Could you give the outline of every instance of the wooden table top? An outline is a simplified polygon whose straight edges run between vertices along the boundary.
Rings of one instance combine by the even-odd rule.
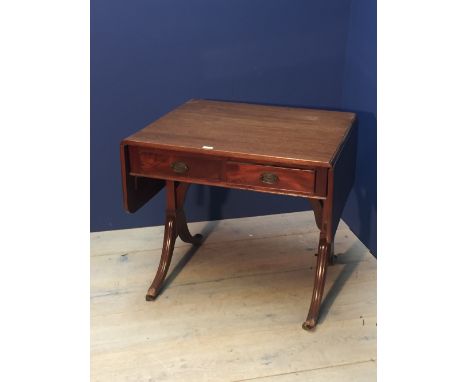
[[[229,157],[271,161],[288,164],[316,165],[330,167],[346,136],[355,119],[354,113],[298,108],[203,100],[194,99],[185,103],[126,139],[124,143],[164,149]]]

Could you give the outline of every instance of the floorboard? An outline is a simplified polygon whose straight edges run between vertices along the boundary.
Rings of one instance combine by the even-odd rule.
[[[312,212],[295,213],[189,224],[192,233],[203,232],[207,239],[198,250],[178,240],[165,289],[155,302],[145,302],[145,293],[154,275],[160,255],[163,227],[157,227],[91,233],[91,375],[93,381],[291,381],[375,381],[376,351],[376,260],[342,221],[336,236],[335,251],[338,255],[337,265],[329,267],[320,321],[315,331],[309,333],[300,328],[309,307],[312,291],[318,235]]]

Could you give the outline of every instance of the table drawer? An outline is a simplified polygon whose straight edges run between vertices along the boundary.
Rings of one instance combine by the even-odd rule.
[[[214,158],[206,158],[175,153],[149,149],[141,147],[133,147],[129,147],[130,165],[131,174],[143,176],[149,176],[165,178],[186,179],[184,178],[195,179],[220,180],[222,172],[222,161]]]
[[[231,162],[227,162],[226,167],[226,182],[231,183],[258,188],[296,192],[306,194],[314,194],[315,178],[315,170],[303,170],[271,166],[267,166],[243,163]]]

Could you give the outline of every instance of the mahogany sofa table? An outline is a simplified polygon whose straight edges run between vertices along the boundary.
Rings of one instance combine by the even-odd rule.
[[[201,235],[192,236],[188,229],[183,207],[186,192],[191,183],[295,196],[309,199],[315,214],[315,220],[320,232],[314,285],[309,312],[302,328],[309,330],[316,326],[325,283],[327,267],[334,260],[333,247],[334,237],[344,205],[354,181],[357,136],[354,113],[239,103],[201,100],[190,100],[133,135],[123,140],[121,144],[121,165],[125,208],[129,212],[134,213],[165,186],[167,194],[167,205],[163,249],[157,273],[146,295],[148,301],[155,299],[162,286],[170,264],[176,238],[195,245],[201,244]]]

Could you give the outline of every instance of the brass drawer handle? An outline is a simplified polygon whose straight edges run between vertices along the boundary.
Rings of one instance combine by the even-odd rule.
[[[183,162],[173,162],[171,165],[171,167],[175,173],[183,174],[187,172],[188,170],[188,165]]]
[[[265,172],[266,173],[262,173],[260,177],[261,182],[268,184],[273,184],[277,183],[279,179],[277,175],[273,173]]]

